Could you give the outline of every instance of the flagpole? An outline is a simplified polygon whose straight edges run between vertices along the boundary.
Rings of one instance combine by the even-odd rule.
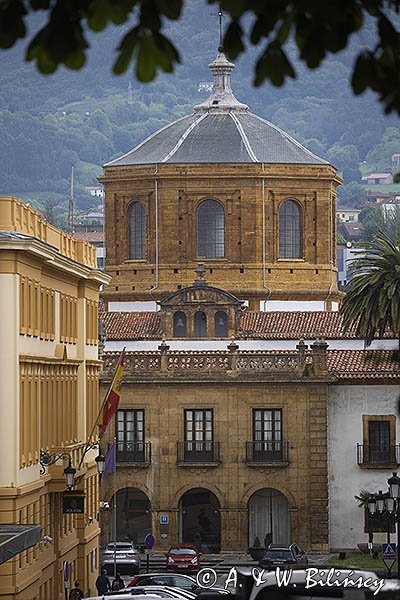
[[[84,458],[89,448],[90,444],[90,440],[91,440],[95,430],[98,425],[99,420],[104,408],[108,397],[112,388],[121,359],[124,355],[126,346],[124,347],[115,368],[114,372],[113,377],[110,383],[106,394],[103,400],[99,410],[95,421],[89,436],[88,436],[86,441],[84,450],[78,465],[78,470],[81,468]],[[100,447],[101,435],[99,432],[98,439],[98,443]]]
[[[113,517],[114,539],[114,580],[116,577],[116,553],[117,531],[117,504],[116,481],[116,464],[114,465],[113,480],[114,501],[113,504]],[[115,462],[116,460],[116,436],[114,436],[114,444]]]

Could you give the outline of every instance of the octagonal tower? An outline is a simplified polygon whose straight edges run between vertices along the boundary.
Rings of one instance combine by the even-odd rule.
[[[157,300],[191,284],[195,266],[200,262],[204,264],[210,284],[223,288],[249,304],[256,311],[264,301],[283,300],[324,303],[328,311],[339,296],[336,283],[335,239],[336,187],[342,182],[334,167],[308,150],[276,126],[250,112],[247,105],[238,101],[233,94],[230,82],[233,65],[220,50],[210,67],[214,78],[213,91],[207,100],[195,107],[193,113],[168,125],[150,136],[128,153],[104,166],[105,216],[106,270],[114,278],[103,295],[106,301],[142,301]]]

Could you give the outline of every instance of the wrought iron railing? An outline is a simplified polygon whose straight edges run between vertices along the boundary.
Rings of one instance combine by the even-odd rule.
[[[116,441],[116,461],[119,463],[134,463],[147,464],[151,463],[151,442],[142,442]]]
[[[177,442],[177,462],[185,464],[198,463],[220,463],[220,443],[211,441],[185,441],[183,442]]]
[[[285,463],[289,462],[289,441],[250,441],[246,443],[246,462],[251,463]]]
[[[394,445],[383,444],[379,445],[357,444],[357,465],[396,465],[400,463],[400,444]]]

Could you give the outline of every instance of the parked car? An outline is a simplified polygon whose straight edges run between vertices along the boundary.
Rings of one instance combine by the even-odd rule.
[[[297,564],[301,565],[308,564],[308,560],[304,551],[296,544],[292,544],[289,546],[270,544],[261,560],[259,561],[259,565],[265,569],[274,568],[277,566],[292,566]]]
[[[131,542],[117,542],[108,543],[103,553],[102,560],[102,567],[107,570],[107,574],[112,575],[114,574],[114,554],[117,567],[117,571],[122,574],[138,574],[140,567],[140,556],[138,551]]]
[[[130,587],[120,591],[121,592],[115,592],[108,594],[112,597],[116,594],[120,593],[130,596],[145,595],[156,595],[162,598],[165,598],[173,600],[195,600],[196,594],[188,590],[166,586],[145,586],[143,587]]]
[[[208,594],[228,594],[227,590],[221,588],[213,587],[210,589],[203,588],[199,586],[194,578],[188,575],[168,573],[153,573],[149,574],[145,574],[137,575],[127,587],[146,586],[166,586],[178,588],[194,592],[197,597],[207,593]]]
[[[194,544],[177,543],[171,546],[169,550],[166,554],[166,572],[177,572],[181,571],[190,572],[197,572],[200,567],[200,561],[201,553],[199,552]]]

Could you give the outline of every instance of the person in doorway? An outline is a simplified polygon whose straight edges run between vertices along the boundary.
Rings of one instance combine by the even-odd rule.
[[[268,547],[272,542],[272,534],[269,532],[268,532],[265,534],[264,543],[265,548],[269,548]]]
[[[101,575],[99,575],[96,581],[96,587],[99,595],[105,594],[109,591],[111,591],[111,585],[108,577],[107,576],[107,571],[106,569],[102,569]]]
[[[112,591],[117,591],[121,590],[125,588],[125,585],[120,573],[119,574],[117,571],[116,576],[112,584]]]
[[[78,580],[77,579],[74,583],[74,587],[70,592],[69,596],[69,600],[81,600],[84,598],[84,594],[82,590],[80,589]]]
[[[205,509],[201,509],[198,518],[198,522],[200,527],[203,531],[207,533],[210,532],[211,528],[211,524],[210,520],[205,513]]]

